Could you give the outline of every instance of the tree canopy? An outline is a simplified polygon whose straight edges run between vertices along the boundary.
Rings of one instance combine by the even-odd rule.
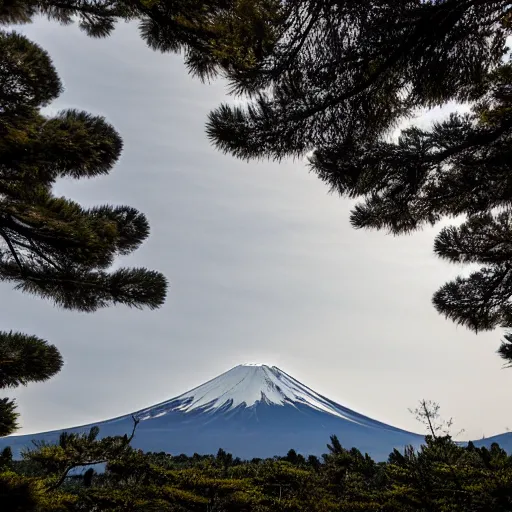
[[[163,52],[183,53],[185,62],[190,72],[204,80],[228,72],[236,74],[243,70],[251,70],[266,55],[270,53],[279,36],[283,19],[282,3],[278,0],[180,0],[171,2],[163,0],[3,0],[0,4],[0,23],[29,23],[37,16],[43,16],[62,24],[70,24],[76,21],[81,30],[91,37],[108,37],[120,21],[137,21],[141,37],[150,48]]]
[[[337,194],[362,200],[352,211],[351,222],[355,228],[384,229],[396,235],[412,232],[447,217],[462,217],[464,222],[442,230],[434,243],[435,254],[450,262],[479,265],[479,270],[441,286],[432,299],[438,312],[475,331],[512,327],[512,276],[510,264],[510,185],[508,181],[508,140],[511,128],[509,108],[512,68],[507,59],[506,39],[512,31],[512,8],[505,0],[374,0],[362,2],[349,0],[300,0],[295,2],[272,0],[181,0],[173,3],[160,0],[29,0],[4,0],[0,10],[0,21],[26,23],[39,14],[64,24],[75,22],[91,37],[107,37],[120,21],[138,21],[141,36],[151,48],[165,52],[183,52],[189,71],[203,79],[226,76],[230,92],[247,97],[246,106],[221,105],[208,116],[207,133],[215,146],[242,159],[298,157],[310,153],[310,168]],[[424,130],[413,125],[403,129],[395,141],[391,132],[422,110],[455,102],[470,105],[468,114],[457,111]],[[507,333],[499,352],[506,361],[512,362],[512,346]]]
[[[50,117],[42,114],[40,109],[60,95],[62,85],[47,53],[25,37],[14,32],[0,31],[0,52],[2,59],[0,66],[0,280],[14,284],[16,289],[37,295],[63,308],[89,312],[116,304],[122,304],[138,308],[158,308],[165,300],[167,281],[161,273],[143,268],[110,269],[117,256],[131,254],[149,235],[149,224],[144,215],[132,207],[103,205],[87,209],[70,199],[54,196],[53,187],[59,178],[90,178],[107,174],[118,159],[122,148],[122,141],[116,130],[102,118],[77,110],[67,110]],[[48,379],[60,370],[62,360],[56,348],[39,338],[11,332],[0,332],[0,389]],[[16,416],[13,401],[3,400],[0,404],[0,435],[6,435],[16,427]]]
[[[355,228],[382,229],[397,235],[411,232],[446,218],[463,218],[463,223],[442,229],[434,242],[434,252],[452,263],[475,264],[481,268],[442,286],[434,295],[433,302],[438,312],[475,331],[512,327],[512,210],[510,141],[512,136],[511,100],[512,68],[507,56],[506,38],[511,34],[511,9],[509,2],[485,0],[369,1],[365,2],[305,0],[286,4],[285,30],[269,55],[250,71],[230,74],[232,89],[247,96],[246,106],[223,104],[210,114],[206,131],[215,146],[241,159],[298,157],[309,153],[310,168],[338,195],[362,200],[352,211],[351,222]],[[471,109],[466,113],[456,111],[424,130],[413,125],[401,130],[398,140],[393,140],[392,132],[423,110],[452,102],[465,103]],[[508,361],[512,361],[510,341],[507,335],[499,352]]]
[[[321,457],[299,455],[292,449],[287,455],[261,460],[243,461],[221,450],[217,455],[173,455],[165,453],[143,453],[130,447],[127,438],[111,438],[97,439],[98,431],[62,437],[56,446],[39,445],[23,453],[23,460],[15,461],[7,453],[3,455],[4,467],[9,471],[0,475],[0,498],[3,486],[25,483],[30,492],[22,492],[10,502],[24,505],[23,512],[71,511],[104,512],[192,512],[205,510],[223,512],[373,512],[466,512],[509,511],[512,505],[512,459],[496,443],[489,448],[479,448],[470,443],[466,446],[457,445],[447,436],[438,437],[428,436],[421,450],[394,450],[386,463],[378,463],[355,448],[343,447],[342,440],[333,435],[326,454]],[[109,456],[106,467],[93,467],[74,473],[65,469],[100,460],[98,454]]]

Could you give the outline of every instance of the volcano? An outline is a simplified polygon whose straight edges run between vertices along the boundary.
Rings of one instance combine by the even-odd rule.
[[[243,459],[263,458],[286,454],[291,448],[304,455],[325,453],[329,437],[334,434],[345,448],[355,447],[379,461],[384,461],[395,447],[402,451],[407,444],[418,448],[423,441],[423,436],[384,424],[340,405],[317,393],[275,366],[256,364],[246,364],[237,366],[213,379],[181,395],[161,403],[124,416],[88,425],[44,433],[15,436],[0,439],[0,449],[10,445],[16,457],[21,449],[31,445],[33,440],[55,443],[62,432],[84,432],[95,426],[100,427],[100,436],[129,434],[133,426],[133,416],[140,420],[131,445],[145,451],[192,454],[214,454],[221,448]]]

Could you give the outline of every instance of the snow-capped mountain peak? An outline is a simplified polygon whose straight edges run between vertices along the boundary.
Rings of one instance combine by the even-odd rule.
[[[258,402],[263,402],[275,404],[282,404],[288,399],[293,397],[282,378],[282,372],[276,367],[271,367],[267,365],[252,363],[239,365],[198,387],[176,398],[185,403],[179,410],[188,411],[199,409],[213,410],[222,407],[235,408],[239,406],[251,407]]]
[[[336,434],[346,448],[355,446],[380,460],[385,460],[391,451],[412,444],[417,447],[423,440],[422,436],[393,427],[360,414],[317,393],[275,366],[256,363],[240,365],[193,389],[174,398],[127,415],[120,416],[96,423],[67,429],[68,432],[87,432],[91,426],[98,426],[102,436],[129,434],[133,429],[133,417],[140,419],[132,443],[134,447],[147,451],[191,454],[195,453],[210,454],[221,448],[242,458],[267,457],[284,454],[292,447],[299,453],[322,455],[330,435]],[[23,448],[30,446],[33,440],[42,440],[52,443],[57,442],[63,430],[0,439],[0,450],[7,445],[11,445],[18,457]]]
[[[358,424],[366,424],[368,419],[325,398],[276,367],[258,363],[247,363],[239,365],[211,380],[185,393],[158,405],[140,411],[137,415],[142,421],[147,420],[164,415],[172,411],[184,413],[196,412],[211,413],[219,411],[227,412],[236,408],[249,408],[260,404],[277,405],[304,406],[333,415]]]
[[[214,454],[220,448],[242,458],[263,458],[286,454],[291,447],[299,453],[320,455],[324,452],[330,435],[336,434],[345,448],[356,447],[379,461],[386,460],[393,449],[401,450],[406,446],[419,447],[424,441],[423,436],[388,425],[358,413],[317,393],[275,366],[257,363],[249,363],[240,365],[197,387],[174,398],[131,414],[116,417],[96,423],[43,433],[0,438],[0,450],[10,445],[16,457],[35,440],[50,443],[57,443],[62,432],[78,433],[88,432],[91,426],[100,427],[100,436],[126,435],[133,431],[133,417],[141,420],[131,444],[136,448],[151,452]],[[497,439],[491,438],[474,444],[488,446]],[[505,447],[511,447],[510,434],[506,434]]]

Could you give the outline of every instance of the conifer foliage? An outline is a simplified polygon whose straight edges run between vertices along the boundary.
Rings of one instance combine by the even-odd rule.
[[[122,21],[137,21],[142,39],[153,49],[163,52],[183,52],[186,65],[193,74],[205,80],[223,72],[236,73],[253,69],[265,56],[270,54],[282,30],[283,13],[281,1],[276,0],[159,0],[4,0],[0,4],[0,23],[30,23],[38,14],[63,24],[70,24],[76,21],[81,30],[91,37],[106,37],[112,34],[117,24]]]
[[[396,235],[412,232],[447,217],[464,217],[464,223],[443,229],[434,242],[435,254],[451,263],[479,265],[479,269],[442,286],[432,299],[439,313],[475,331],[512,327],[512,194],[510,145],[512,136],[512,67],[506,54],[506,37],[512,34],[510,2],[487,0],[366,1],[306,0],[286,3],[285,29],[270,54],[249,72],[230,75],[233,89],[248,96],[248,106],[222,105],[210,114],[206,131],[215,146],[242,159],[299,157],[310,152],[310,168],[337,194],[362,200],[353,210],[350,221],[355,228],[383,229]],[[424,130],[412,125],[403,130],[395,143],[390,135],[398,125],[421,111],[450,102],[465,102],[471,107],[468,113],[455,112]],[[499,353],[512,362],[507,336]]]
[[[123,304],[138,308],[158,308],[165,299],[167,282],[161,273],[143,268],[121,268],[114,271],[108,270],[117,256],[132,253],[149,235],[149,226],[145,216],[132,207],[104,205],[86,209],[70,199],[54,196],[52,188],[58,178],[89,178],[107,174],[118,159],[122,148],[122,140],[115,130],[102,118],[75,110],[63,111],[52,117],[42,115],[40,109],[58,96],[62,89],[61,82],[46,52],[23,36],[14,32],[0,31],[0,280],[13,284],[16,289],[40,296],[63,308],[89,312],[115,304]],[[60,370],[62,363],[61,356],[55,347],[36,337],[12,332],[0,332],[0,389],[48,379]],[[11,433],[16,425],[16,415],[13,402],[5,399],[0,402],[0,435]]]
[[[20,385],[25,385],[31,382],[38,382],[47,380],[59,371],[62,365],[62,359],[56,347],[39,338],[18,333],[8,332],[0,332],[0,389],[9,388],[14,388]],[[16,427],[16,415],[14,402],[5,398],[0,400],[0,436],[9,435]]]
[[[10,472],[0,476],[0,497],[3,479],[10,478],[13,485],[28,479],[32,486],[32,494],[20,493],[20,501],[35,500],[36,506],[17,509],[25,511],[46,512],[51,510],[95,512],[197,512],[201,511],[234,512],[407,512],[508,512],[512,506],[512,458],[495,444],[489,449],[476,447],[470,443],[464,447],[453,442],[449,436],[428,436],[423,447],[418,451],[408,448],[391,453],[387,462],[379,464],[355,448],[347,449],[336,436],[332,436],[327,453],[320,458],[313,456],[306,457],[291,450],[287,456],[243,461],[221,450],[217,455],[173,455],[165,453],[143,453],[128,446],[123,438],[96,439],[96,432],[62,438],[57,446],[40,446],[24,453],[22,461],[9,461]],[[103,460],[94,457],[99,452],[109,457],[106,467],[89,469],[79,473],[64,472],[68,468],[83,463]]]

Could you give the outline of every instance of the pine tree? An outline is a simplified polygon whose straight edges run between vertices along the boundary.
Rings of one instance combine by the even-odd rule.
[[[402,453],[395,449],[387,463],[377,463],[354,448],[346,450],[339,446],[324,457],[324,462],[316,461],[315,467],[304,466],[302,460],[295,464],[280,457],[257,461],[240,461],[225,471],[218,466],[215,456],[189,457],[181,455],[178,461],[170,455],[145,453],[130,448],[127,437],[96,439],[97,430],[87,434],[63,436],[57,446],[41,445],[24,453],[24,461],[10,461],[11,470],[0,477],[0,500],[6,480],[19,491],[16,496],[18,507],[11,510],[45,512],[52,510],[122,512],[128,511],[155,512],[184,510],[191,511],[217,510],[227,512],[243,511],[372,512],[465,512],[510,511],[512,504],[512,458],[495,444],[488,448],[477,448],[470,442],[466,447],[455,444],[448,436],[428,436],[424,445],[418,450],[408,448]],[[109,458],[105,467],[78,472],[78,468],[103,460],[103,455]],[[61,478],[70,466],[75,472]]]
[[[18,290],[38,295],[63,308],[89,312],[115,304],[123,304],[138,308],[157,308],[163,303],[166,293],[166,280],[162,274],[142,268],[123,268],[113,271],[108,270],[117,256],[129,254],[139,246],[149,234],[149,225],[143,214],[128,206],[101,206],[86,208],[71,200],[53,195],[52,188],[56,180],[63,177],[86,178],[107,174],[118,159],[122,146],[122,140],[114,129],[102,118],[75,110],[64,111],[51,118],[41,115],[40,109],[58,96],[63,88],[48,55],[38,46],[19,34],[0,31],[0,53],[2,57],[0,78],[0,280],[13,283]],[[11,332],[0,332],[0,388],[24,385],[29,382],[46,380],[59,371],[63,362],[56,348],[39,338]],[[0,436],[12,432],[16,425],[16,413],[13,401],[3,399],[0,403]]]
[[[185,62],[191,73],[204,80],[225,72],[235,73],[252,70],[271,52],[279,36],[283,19],[282,3],[278,0],[180,0],[172,2],[161,0],[0,0],[0,23],[29,23],[37,16],[42,15],[61,24],[70,24],[77,20],[81,30],[91,37],[106,37],[111,35],[119,21],[138,21],[141,36],[150,48],[163,52],[184,53]]]
[[[71,434],[65,432],[60,435],[59,444],[49,445],[43,442],[35,442],[35,447],[24,451],[22,455],[24,459],[38,465],[46,479],[45,485],[49,491],[59,489],[77,468],[89,468],[102,464],[113,462],[127,454],[133,453],[130,445],[139,421],[134,418],[133,430],[130,435],[118,436],[110,436],[99,439],[99,427],[92,427],[88,433]],[[92,478],[90,471],[87,478]]]
[[[12,388],[32,382],[38,382],[47,380],[59,371],[62,365],[62,359],[56,347],[39,338],[18,333],[8,332],[10,333],[0,332],[0,389]],[[8,435],[16,429],[18,415],[15,410],[14,401],[5,398],[0,400],[0,436]]]
[[[222,105],[210,114],[206,131],[216,147],[241,159],[298,157],[310,153],[310,168],[338,195],[363,199],[352,211],[351,222],[355,228],[384,229],[396,235],[412,232],[447,217],[464,216],[463,224],[442,229],[434,243],[435,254],[449,262],[480,265],[480,269],[442,286],[432,299],[439,313],[477,332],[498,327],[512,328],[512,193],[510,145],[512,134],[512,65],[504,59],[507,50],[505,40],[512,32],[512,9],[509,2],[486,0],[368,1],[362,2],[305,0],[291,3],[284,23],[285,31],[258,69],[229,75],[234,90],[248,95],[248,106]],[[392,142],[392,130],[420,110],[445,105],[449,102],[467,102],[471,107],[469,114],[453,113],[427,130],[413,126],[403,130],[397,142]],[[499,354],[512,362],[511,340],[506,336]]]
[[[9,460],[9,453],[2,453],[0,460],[0,502],[6,511],[34,512],[111,510],[98,507],[104,499],[96,503],[87,494],[90,489],[94,493],[91,488],[96,481],[101,481],[93,467],[99,468],[102,473],[101,465],[131,456],[134,452],[130,446],[137,424],[136,420],[131,435],[106,437],[98,440],[99,429],[95,427],[86,433],[76,434],[63,433],[60,437],[58,444],[50,445],[43,442],[35,443],[34,447],[22,452],[22,460],[18,461]],[[110,495],[119,497],[119,490],[111,490]],[[6,461],[2,468],[3,457]],[[114,510],[129,510],[120,508]]]

